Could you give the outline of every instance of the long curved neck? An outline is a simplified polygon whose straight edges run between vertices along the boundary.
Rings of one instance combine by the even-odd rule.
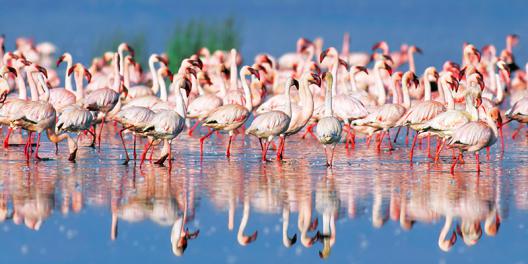
[[[413,49],[409,49],[408,54],[409,66],[409,70],[415,73],[416,73],[416,70],[414,56],[414,52],[411,50]]]
[[[499,75],[497,74],[493,74],[495,75],[496,91],[496,98],[495,102],[496,104],[500,104],[503,102],[504,98],[504,85],[501,84]]]
[[[41,88],[43,92],[42,97],[39,96],[39,100],[43,101],[48,102],[49,100],[50,95],[48,87],[46,83],[43,78],[39,76],[37,79],[39,83],[40,87]]]
[[[28,71],[26,74],[29,86],[30,86],[31,98],[32,101],[37,101],[39,100],[39,96],[36,84],[33,76],[33,72]]]
[[[486,116],[486,121],[487,125],[491,128],[495,137],[498,137],[498,129],[497,125],[493,120],[488,114],[484,115]]]
[[[165,102],[168,100],[168,96],[166,86],[165,81],[163,77],[161,72],[159,70],[157,73],[157,77],[159,81],[160,89],[160,100]],[[179,90],[179,87],[177,87],[177,90]],[[178,93],[178,91],[175,92]]]
[[[124,50],[120,47],[118,48],[119,60],[119,75],[123,76],[124,74]]]
[[[182,93],[180,86],[180,84],[179,82],[176,86],[176,92],[175,90],[176,96],[176,111],[182,118],[186,118],[186,108]],[[178,81],[181,82],[181,81],[182,80]]]
[[[376,84],[378,92],[378,105],[382,105],[385,104],[386,100],[386,94],[381,75],[380,69],[378,68],[375,69],[376,79]]]
[[[345,33],[343,39],[342,48],[342,52],[343,56],[347,57],[349,54],[350,36],[348,33]]]
[[[124,79],[124,83],[125,87],[130,88],[130,64],[131,64],[128,60],[124,62],[124,71],[123,75],[122,75]]]
[[[68,74],[69,69],[72,67],[72,63],[73,63],[71,58],[69,57],[67,57],[67,66],[65,72],[65,89],[69,91],[73,92],[72,81],[72,76]]]
[[[230,89],[233,90],[233,91],[238,89],[237,80],[237,73],[236,56],[236,52],[231,52],[230,72]],[[242,79],[243,83],[245,82],[245,79]]]
[[[26,85],[22,76],[20,68],[15,68],[16,72],[17,72],[16,83],[19,90],[19,99],[23,100],[27,100],[27,90]]]
[[[74,75],[76,87],[76,97],[77,101],[82,100],[80,99],[84,98],[84,90],[83,83],[84,73],[85,72],[81,73],[74,72],[75,75]]]
[[[391,82],[391,88],[393,95],[392,100],[392,104],[398,104],[400,103],[400,99],[397,86],[397,80],[393,80],[395,81]]]
[[[246,74],[243,74],[241,71],[240,76],[241,80],[244,91],[245,101],[245,107],[249,110],[247,111],[251,112],[253,107],[252,104],[252,98],[251,91],[247,82],[246,78]]]
[[[354,93],[358,91],[357,82],[355,78],[356,74],[354,72],[350,74],[350,83],[351,91]]]
[[[409,109],[411,105],[410,97],[409,92],[409,87],[407,86],[407,82],[402,82],[402,86],[403,102],[403,106],[407,109]]]
[[[452,93],[448,86],[449,85],[446,85],[445,81],[441,82],[440,83],[441,87],[440,87],[444,92],[443,91],[445,101],[447,104],[447,108],[448,110],[452,110],[455,109],[455,105]],[[466,104],[468,103],[466,100]],[[469,101],[471,101],[470,99]]]
[[[151,88],[154,95],[158,95],[157,94],[159,90],[159,82],[155,66],[155,62],[153,57],[149,58],[149,68],[152,78],[152,86]]]
[[[119,61],[115,60],[114,61],[114,78],[112,88],[115,91],[119,93],[120,91],[120,84],[122,75],[120,73]]]
[[[249,205],[249,201],[247,198],[245,202],[244,200],[243,211],[243,213],[242,217],[237,234],[237,239],[240,244],[246,244],[245,240],[246,236],[244,235],[244,231],[246,227],[247,223],[249,219],[250,208]]]
[[[327,83],[325,95],[325,116],[328,117],[333,115],[332,102],[332,96],[333,80],[328,80]]]
[[[424,83],[424,90],[425,88],[424,95],[424,101],[431,101],[432,97],[431,85],[427,75],[424,75],[423,81]]]
[[[302,114],[304,118],[308,119],[312,116],[314,108],[314,103],[313,96],[309,87],[309,83],[307,79],[305,77],[301,83],[301,84],[299,96],[300,96],[300,100],[302,107]]]
[[[471,95],[467,94],[466,93],[465,100],[465,110],[470,114],[472,122],[473,121],[477,121],[479,118],[479,112],[478,110],[473,103],[473,99]]]
[[[285,112],[291,119],[292,114],[291,99],[291,85],[288,86],[290,87],[286,87],[285,94],[287,98],[286,107],[286,112]]]
[[[451,229],[453,218],[451,215],[447,215],[445,219],[445,222],[443,226],[439,235],[438,242],[439,245],[444,244],[446,240],[448,235],[451,230]]]
[[[339,58],[336,53],[336,57],[333,66],[332,71],[333,81],[331,89],[332,92],[332,96],[335,96],[337,93],[338,72],[339,66]]]

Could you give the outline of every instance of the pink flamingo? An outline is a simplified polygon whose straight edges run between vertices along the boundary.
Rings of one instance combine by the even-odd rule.
[[[332,98],[333,78],[331,73],[326,72],[323,74],[323,78],[326,82],[327,86],[325,100],[325,108],[324,117],[320,119],[317,125],[316,130],[316,134],[319,141],[323,146],[325,151],[326,161],[326,166],[332,166],[335,147],[341,138],[342,126],[341,122],[337,118],[333,116],[332,102]],[[327,145],[331,145],[331,153],[329,158],[327,151]]]
[[[262,148],[262,161],[266,161],[266,156],[269,145],[272,142],[273,138],[279,136],[280,140],[278,149],[279,153],[284,143],[285,137],[285,133],[289,126],[292,115],[292,111],[290,91],[292,86],[298,87],[297,81],[290,77],[286,82],[286,96],[289,100],[286,103],[285,111],[277,110],[267,112],[256,116],[247,130],[246,129],[246,134],[250,134],[256,136],[259,140],[261,147],[264,139],[264,144]]]
[[[225,104],[211,111],[204,120],[204,126],[212,128],[211,131],[200,139],[200,153],[203,154],[203,144],[205,139],[212,135],[213,131],[220,130],[228,131],[229,135],[229,142],[227,147],[226,156],[229,157],[230,153],[231,142],[234,135],[234,131],[242,126],[246,122],[251,112],[252,108],[251,91],[245,78],[249,75],[255,75],[259,79],[260,77],[258,71],[248,66],[244,66],[240,72],[240,76],[244,90],[245,98],[245,106],[238,104]]]

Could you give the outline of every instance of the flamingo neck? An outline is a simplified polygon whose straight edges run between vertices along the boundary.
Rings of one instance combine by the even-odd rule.
[[[159,90],[159,81],[157,77],[155,65],[155,57],[153,56],[152,55],[149,59],[149,68],[152,78],[152,85],[151,89],[154,95],[158,95],[157,94]]]
[[[494,74],[495,76],[496,94],[496,98],[495,102],[496,104],[500,104],[503,102],[504,98],[504,85],[501,84],[500,78],[498,74]]]
[[[33,72],[27,72],[26,76],[27,76],[28,83],[30,87],[31,96],[31,100],[34,101],[38,101],[39,99],[39,95],[35,81],[33,76]]]
[[[347,33],[345,33],[343,38],[342,49],[342,55],[346,57],[348,57],[349,53],[350,39],[350,35]]]
[[[238,89],[237,80],[237,73],[236,56],[236,52],[232,51],[231,53],[230,72],[230,88],[232,91],[236,91]]]
[[[286,106],[286,112],[285,112],[287,116],[291,118],[292,114],[291,99],[291,85],[287,85],[289,86],[287,88],[286,86],[285,95],[287,99]],[[291,84],[289,83],[287,82],[287,84]]]
[[[410,50],[409,48],[408,54],[409,66],[409,70],[415,73],[416,73],[416,69],[414,57],[414,53],[411,48]]]
[[[118,47],[119,61],[119,75],[123,76],[124,74],[125,69],[124,68],[124,51],[120,44],[120,46]]]
[[[42,98],[39,95],[39,100],[46,102],[48,102],[50,96],[49,89],[45,81],[41,75],[40,74],[37,78],[39,85],[43,93]]]
[[[19,90],[19,99],[23,100],[27,100],[27,90],[26,85],[24,81],[23,77],[19,68],[15,68],[17,74],[16,81],[17,86]]]
[[[486,114],[485,116],[486,118],[486,122],[487,124],[491,129],[492,130],[495,137],[496,138],[498,137],[499,133],[498,134],[498,129],[497,125],[489,115],[490,114]]]
[[[442,245],[448,240],[446,240],[447,236],[451,230],[451,229],[453,218],[451,215],[447,215],[445,218],[445,222],[443,226],[439,235],[438,242],[439,246],[443,249]]]
[[[333,80],[330,78],[327,82],[325,94],[325,116],[328,117],[333,116],[332,101]]]
[[[308,78],[304,78],[301,83],[299,97],[300,95],[300,99],[302,106],[302,114],[304,118],[308,121],[311,117],[313,113],[314,107],[314,103],[313,96],[309,87],[309,83],[307,79]]]
[[[83,78],[84,73],[82,74],[74,72],[75,76],[74,75],[76,87],[76,99],[77,101],[81,100],[84,96]]]
[[[124,72],[122,76],[123,76],[124,80],[124,85],[128,88],[130,88],[130,63],[129,61],[125,61],[124,64]]]
[[[243,214],[239,227],[237,234],[237,239],[239,243],[239,244],[244,245],[246,244],[246,236],[244,235],[244,231],[246,227],[247,223],[249,219],[250,208],[249,205],[249,201],[247,198],[244,202],[243,210]]]
[[[465,105],[466,111],[470,114],[472,122],[473,121],[477,121],[479,118],[479,112],[477,108],[473,103],[473,99],[471,95],[467,94],[466,93],[465,100]]]
[[[383,82],[379,68],[376,68],[375,71],[376,84],[378,95],[378,105],[382,105],[385,104],[386,100],[386,92],[384,87]]]
[[[122,74],[120,74],[120,70],[123,70],[123,68],[118,66],[120,62],[118,61],[116,56],[114,56],[114,66],[113,64],[114,70],[114,78],[112,87],[114,90],[115,91],[119,93],[120,91],[120,85]]]
[[[446,86],[445,80],[444,82],[440,82],[441,87],[439,88],[444,91],[444,93],[443,91],[445,101],[447,104],[447,109],[449,110],[453,110],[455,109],[455,105],[452,93],[447,84]],[[466,104],[469,102],[471,102],[471,100],[466,100]]]
[[[337,93],[338,72],[339,68],[339,58],[336,53],[336,58],[334,63],[332,69],[333,82],[331,87],[332,95],[333,96],[335,96]]]
[[[180,79],[177,84],[175,94],[176,92],[176,111],[180,117],[185,118],[186,118],[186,108],[184,99],[182,94],[181,83],[183,80],[184,79]]]
[[[424,95],[424,101],[431,101],[432,97],[431,84],[428,78],[428,75],[426,74],[424,74],[424,79],[423,77],[424,85],[424,90],[425,88]]]
[[[354,93],[358,91],[357,82],[355,78],[356,74],[355,73],[351,73],[350,76],[350,83],[351,91]]]
[[[402,87],[401,85],[403,97],[403,106],[407,109],[409,109],[411,105],[411,102],[409,93],[409,89],[406,82],[402,82]]]
[[[245,106],[248,111],[251,112],[253,107],[252,104],[252,96],[251,91],[247,82],[246,77],[247,75],[242,72],[240,72],[240,76],[244,92],[245,100]]]
[[[65,89],[71,92],[73,92],[72,81],[72,76],[68,74],[69,69],[72,67],[72,58],[69,56],[67,56],[67,66],[65,72]]]
[[[159,81],[160,89],[160,100],[164,102],[165,102],[168,100],[168,96],[166,86],[165,81],[162,75],[161,71],[158,71],[157,73],[157,77]],[[179,88],[180,87],[176,88],[179,89]],[[175,92],[178,93],[178,91]]]
[[[395,81],[391,82],[391,87],[390,87],[392,91],[393,95],[392,100],[392,104],[399,104],[400,102],[400,96],[398,92],[399,89],[397,88],[398,82],[397,80],[393,80]]]

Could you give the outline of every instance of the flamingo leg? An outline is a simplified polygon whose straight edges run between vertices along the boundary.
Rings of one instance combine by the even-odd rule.
[[[136,143],[137,137],[135,133],[133,136],[134,141],[133,142],[133,152],[134,160],[138,159],[137,158],[136,145]]]
[[[12,132],[13,128],[11,127],[9,127],[8,130],[7,134],[4,140],[3,145],[4,149],[8,149],[9,147],[9,138]]]
[[[367,136],[366,145],[367,143],[367,148],[371,147],[370,146],[370,142],[371,142],[372,135],[368,135],[370,136]]]
[[[393,142],[396,143],[397,141],[397,139],[399,135],[401,128],[402,127],[398,127],[398,129]]]
[[[98,146],[100,152],[101,149],[101,138],[103,130],[105,120],[105,116],[102,117],[102,118],[100,130],[98,136]]]
[[[230,136],[229,134],[229,139],[226,153],[226,157],[228,157],[229,158],[231,154],[230,151],[231,146],[232,142],[232,140],[234,136],[232,133]]]
[[[264,147],[262,157],[262,161],[265,162],[267,161],[266,157],[269,146],[271,142],[270,141],[266,141],[264,145]]]
[[[427,137],[427,151],[426,149],[428,157],[429,158],[433,158],[431,157],[430,148],[431,138],[429,134]]]
[[[172,140],[170,141],[169,142],[168,157],[169,171],[171,171],[172,167],[172,149],[171,151],[172,145]]]
[[[130,159],[128,154],[125,141],[123,137],[123,131],[127,129],[126,127],[124,128],[119,131],[119,135],[125,152],[125,160],[123,164],[126,165],[127,165]]]
[[[263,147],[262,140],[263,139],[259,138],[259,142],[261,150],[261,153],[263,151]]]
[[[334,159],[335,148],[336,144],[333,144],[331,148],[330,164],[329,164],[331,168],[333,165],[333,157]]]
[[[189,129],[188,134],[189,136],[193,136],[192,135],[194,131],[198,126],[200,122],[197,120],[194,125],[193,125],[191,129]]]
[[[156,147],[152,142],[151,145],[149,157],[149,161],[152,165],[153,155],[155,151],[155,147]]]
[[[410,152],[409,157],[411,164],[413,160],[414,149],[416,144],[418,134],[416,133],[414,136],[413,142],[412,143]]]
[[[486,147],[486,158],[489,162],[490,158],[490,146]]]
[[[147,139],[147,142],[145,146],[141,156],[140,167],[140,169],[143,164],[146,157],[147,153],[150,148],[152,144]]]
[[[393,150],[392,140],[391,139],[390,135],[390,131],[385,132],[387,133],[388,140],[389,146],[389,150]]]
[[[523,126],[524,125],[520,124],[519,125],[513,133],[512,135],[512,139],[515,140],[520,131],[522,130]]]
[[[36,160],[41,160],[41,159],[38,154],[39,148],[40,146],[41,132],[39,132],[37,138],[36,148],[34,157],[35,157]]]
[[[309,125],[306,130],[302,137],[302,139],[305,139],[307,134],[310,134],[314,139],[318,139],[317,138],[313,132],[313,127],[317,126],[316,125],[316,123]]]
[[[480,165],[479,156],[479,152],[477,152],[479,151],[475,152],[476,164],[476,168],[477,172],[480,172]]]
[[[279,145],[276,155],[276,160],[282,160],[282,152],[284,148],[285,140],[286,139],[282,136],[280,136],[279,139]]]
[[[450,170],[451,174],[454,174],[454,170],[456,166],[459,159],[458,155],[457,158],[454,159]]]
[[[501,145],[501,152],[504,152],[505,148],[504,138],[503,133],[503,125],[499,126],[499,133]]]
[[[410,128],[406,127],[406,134],[405,141],[405,145],[408,145],[409,141],[409,129]]]
[[[31,138],[32,132],[29,132],[28,134],[28,138],[26,142],[26,144],[24,150],[24,154],[26,157],[27,162],[29,159],[30,154],[29,149],[29,147],[31,143]]]
[[[381,149],[381,145],[386,132],[384,131],[383,130],[380,134],[379,141],[378,140],[376,148],[379,153]]]
[[[206,135],[200,138],[200,154],[202,157],[203,153],[203,146],[205,139],[206,139],[212,135],[215,131],[214,129],[211,129]]]
[[[434,163],[438,162],[442,148],[443,148],[445,141],[446,140],[443,140],[438,144],[437,149],[435,155]]]

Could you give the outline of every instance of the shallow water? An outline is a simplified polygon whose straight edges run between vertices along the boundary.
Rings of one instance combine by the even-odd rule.
[[[51,160],[25,163],[20,144],[1,151],[2,167],[0,174],[0,216],[4,219],[0,226],[0,247],[10,254],[0,254],[1,263],[58,263],[75,261],[79,263],[103,263],[121,261],[161,263],[174,261],[192,263],[222,263],[315,262],[320,259],[319,252],[326,248],[328,260],[334,263],[360,263],[379,262],[389,259],[393,262],[492,262],[521,263],[526,260],[525,248],[528,232],[525,223],[528,218],[528,175],[525,165],[527,140],[523,137],[514,142],[507,138],[506,152],[501,156],[493,146],[488,162],[483,152],[481,170],[477,175],[473,157],[465,157],[465,164],[458,166],[454,175],[450,175],[450,151],[445,151],[439,166],[429,162],[425,150],[425,142],[416,152],[415,163],[410,167],[403,132],[393,151],[388,151],[385,144],[381,153],[377,153],[374,146],[367,147],[361,138],[353,150],[346,151],[343,144],[337,147],[335,166],[328,170],[324,164],[324,155],[318,143],[311,138],[303,140],[296,136],[287,141],[285,161],[261,163],[258,143],[253,137],[236,137],[232,158],[225,159],[223,152],[227,136],[214,136],[206,143],[204,156],[200,160],[198,136],[181,135],[173,149],[175,158],[172,169],[147,163],[140,169],[138,164],[122,165],[122,152],[113,127],[108,126],[101,151],[81,147],[76,164],[67,161],[66,146],[60,146],[59,156],[55,156],[53,146],[48,142],[42,143],[41,156]],[[458,224],[481,229],[481,237],[471,238],[471,231],[457,235],[457,241],[447,254],[438,247],[438,239],[447,214],[454,218],[448,237]],[[174,256],[171,241],[171,230],[184,218],[189,232],[200,231],[196,239],[189,239],[183,256]],[[249,244],[241,237],[237,238],[241,221],[245,218],[247,223],[244,232],[248,236],[257,231],[256,240]],[[291,237],[297,235],[297,242],[289,248],[285,246],[283,232]],[[310,244],[317,231],[327,235]],[[500,219],[499,230],[494,229],[496,219]],[[13,142],[22,140],[15,134]],[[283,226],[285,217],[289,224]],[[506,128],[506,136],[512,132]]]

